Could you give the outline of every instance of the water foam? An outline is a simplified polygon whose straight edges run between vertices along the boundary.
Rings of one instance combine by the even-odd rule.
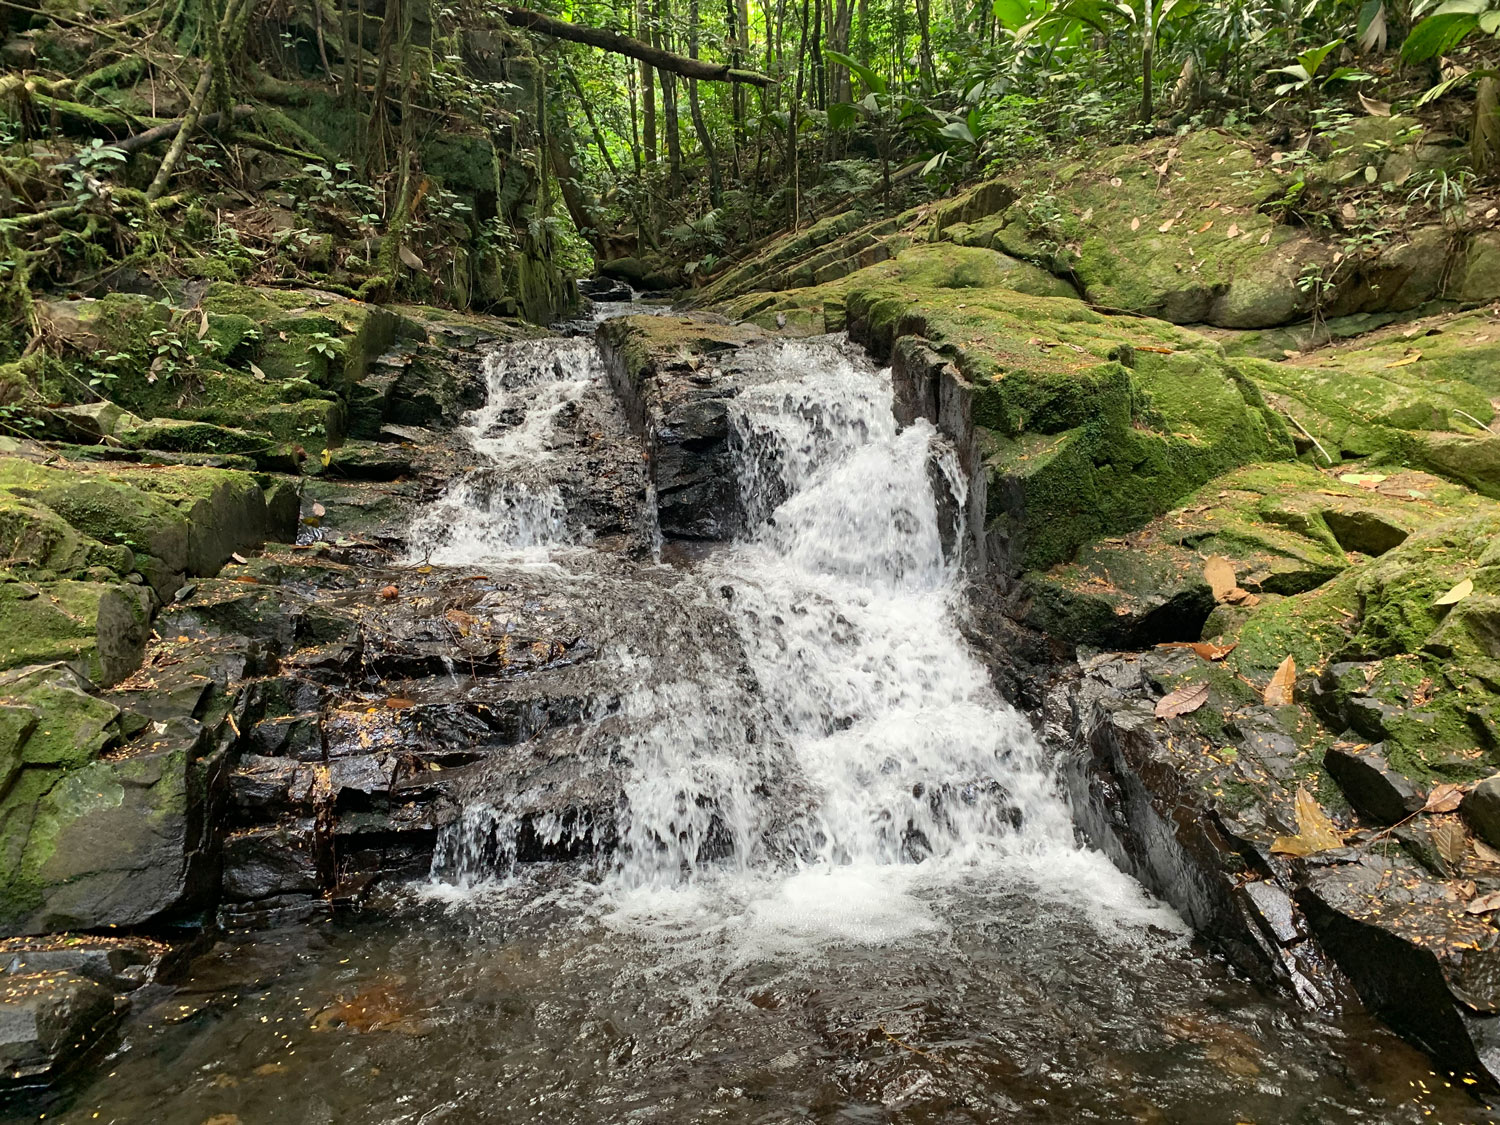
[[[515,343],[500,346],[485,356],[486,404],[471,413],[461,433],[482,461],[479,467],[457,477],[437,502],[416,518],[408,534],[408,563],[461,566],[491,561],[547,558],[549,548],[578,543],[583,537],[569,524],[566,500],[559,485],[547,477],[548,464],[555,460],[559,427],[568,410],[602,378],[602,363],[591,339],[575,338]]]

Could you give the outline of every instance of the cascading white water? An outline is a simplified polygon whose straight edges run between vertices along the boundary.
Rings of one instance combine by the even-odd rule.
[[[566,502],[559,486],[545,477],[560,416],[603,376],[597,350],[588,338],[535,341],[505,345],[487,355],[484,370],[488,393],[485,405],[472,413],[462,433],[482,462],[480,467],[455,479],[442,498],[415,521],[409,533],[408,561],[441,565],[461,565],[525,555],[575,541],[578,535],[568,524]]]
[[[831,893],[800,890],[802,878],[820,872],[848,883],[842,917],[886,917],[869,925],[887,933],[893,916],[917,925],[922,913],[869,894],[871,878],[895,895],[913,870],[958,872],[978,863],[1022,879],[1063,870],[1086,908],[1161,917],[1133,883],[1076,843],[1071,820],[1026,721],[1001,700],[953,620],[960,568],[946,553],[935,486],[952,491],[962,480],[951,450],[925,421],[897,430],[889,373],[872,371],[832,340],[776,343],[742,353],[748,383],[730,404],[751,531],[678,574],[671,595],[598,656],[603,679],[621,692],[608,714],[575,732],[578,750],[629,764],[606,884],[627,896],[713,883],[747,909],[800,916],[799,896]],[[507,874],[527,796],[478,793],[440,842],[434,873],[469,887]],[[601,377],[597,358],[583,358],[584,343],[567,342],[567,370]],[[483,561],[467,529],[453,541],[462,565]],[[537,820],[532,830],[576,837],[599,829]],[[732,881],[740,877],[759,907],[747,908]]]
[[[747,456],[742,475],[749,509],[766,515],[749,536],[703,564],[694,579],[724,600],[758,689],[742,700],[724,668],[704,668],[631,702],[657,719],[630,739],[625,752],[636,764],[627,787],[617,877],[629,885],[691,878],[706,840],[718,837],[717,860],[742,868],[768,859],[794,865],[887,863],[1042,844],[1072,848],[1072,824],[1047,775],[1028,727],[997,695],[951,619],[957,564],[945,557],[929,466],[951,456],[925,421],[897,432],[888,375],[861,368],[830,342],[786,343],[767,349],[768,379],[733,399],[732,415]],[[754,742],[743,733],[753,723],[762,725]]]

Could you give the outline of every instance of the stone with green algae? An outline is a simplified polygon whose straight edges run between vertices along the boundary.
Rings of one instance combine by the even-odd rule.
[[[1251,680],[1262,683],[1287,656],[1312,676],[1353,661],[1360,675],[1323,676],[1315,703],[1327,722],[1346,725],[1366,740],[1383,739],[1390,765],[1416,780],[1464,780],[1490,773],[1499,747],[1492,732],[1500,706],[1500,554],[1489,550],[1500,531],[1500,514],[1491,510],[1432,521],[1382,556],[1358,563],[1318,589],[1298,596],[1266,601],[1223,640],[1238,643],[1227,662]],[[1469,581],[1472,593],[1450,600],[1444,596]]]
[[[1084,546],[1075,560],[1027,575],[1029,623],[1076,643],[1133,647],[1165,640],[1190,641],[1224,631],[1206,628],[1216,610],[1205,568],[1210,557],[1228,561],[1238,587],[1258,596],[1294,595],[1318,588],[1367,555],[1383,554],[1434,520],[1495,509],[1492,504],[1446,481],[1421,473],[1339,475],[1294,462],[1245,466],[1215,479],[1137,532]]]

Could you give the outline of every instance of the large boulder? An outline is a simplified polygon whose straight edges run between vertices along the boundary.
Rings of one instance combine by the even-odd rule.
[[[1495,510],[1492,504],[1455,485],[1423,473],[1338,473],[1295,462],[1248,465],[1216,478],[1137,531],[1085,545],[1074,559],[1028,575],[1018,612],[1032,625],[1069,642],[1133,649],[1161,641],[1193,641],[1222,632],[1265,599],[1301,594],[1319,588],[1360,560],[1387,552],[1436,519]],[[1217,590],[1208,573],[1216,566],[1220,576]]]
[[[13,780],[0,798],[0,929],[13,934],[136,925],[193,912],[211,887],[214,852],[213,813],[233,726],[218,699],[237,665],[232,661],[193,670],[181,691],[162,689],[144,715],[123,713],[118,703],[96,696],[74,671],[59,665],[13,671],[0,678],[0,704],[20,722],[10,755]]]

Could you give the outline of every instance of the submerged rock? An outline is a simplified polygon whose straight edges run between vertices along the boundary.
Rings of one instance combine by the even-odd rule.
[[[0,1086],[53,1082],[87,1053],[118,1019],[112,989],[66,970],[0,976]]]

